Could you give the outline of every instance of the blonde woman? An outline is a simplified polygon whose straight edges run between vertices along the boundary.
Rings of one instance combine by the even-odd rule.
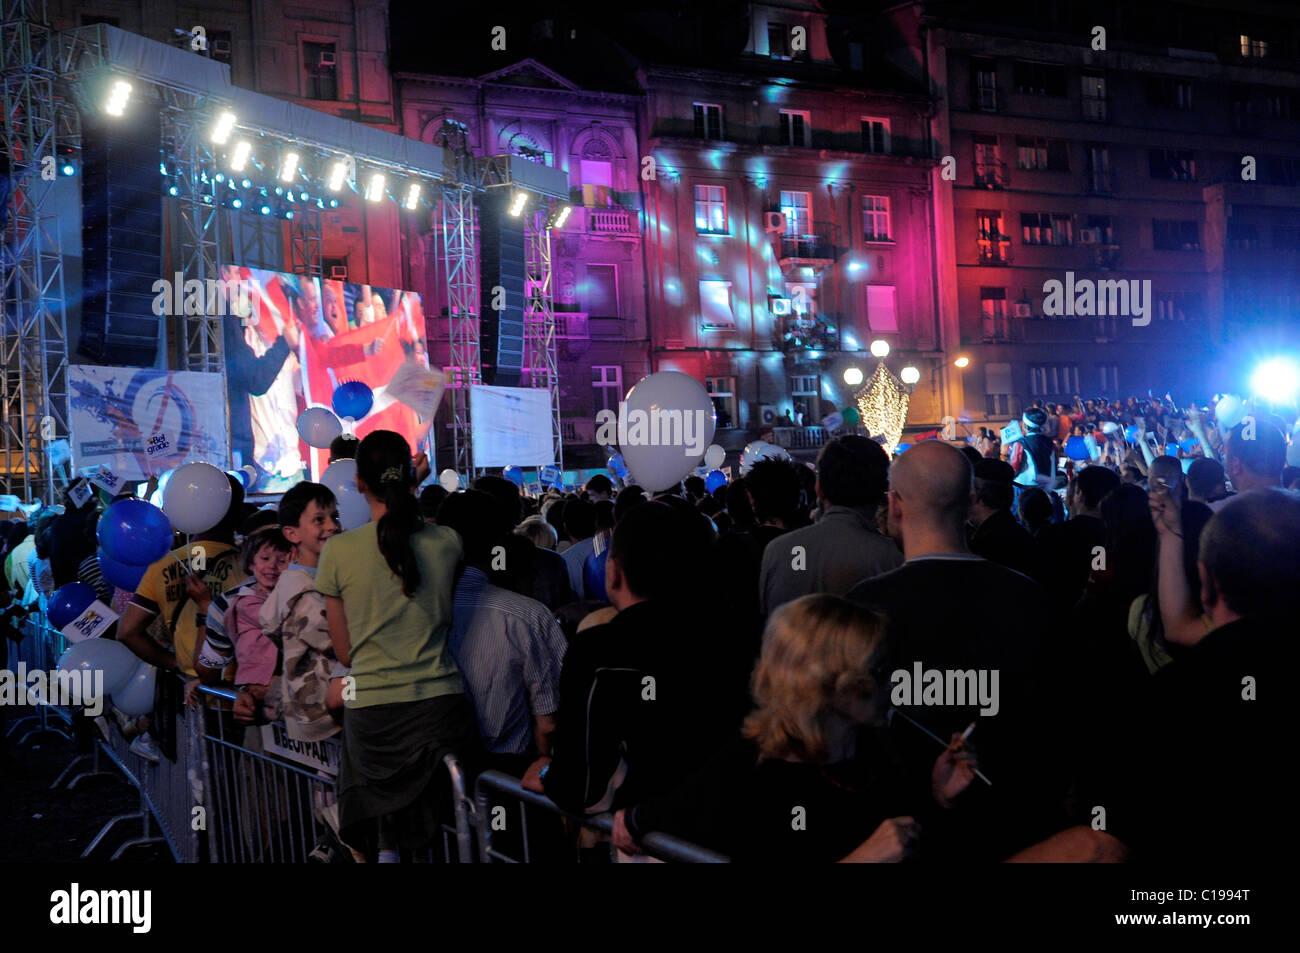
[[[636,841],[649,831],[664,831],[721,852],[737,861],[782,862],[898,862],[913,850],[921,828],[901,807],[905,803],[887,760],[856,751],[859,728],[883,725],[889,706],[889,678],[884,658],[883,621],[873,613],[834,595],[805,596],[781,607],[769,620],[753,679],[754,710],[743,723],[742,738],[674,793],[617,813],[614,842],[629,854],[638,851]],[[956,740],[938,757],[932,773],[932,796],[939,807],[948,807],[973,778],[973,765]]]

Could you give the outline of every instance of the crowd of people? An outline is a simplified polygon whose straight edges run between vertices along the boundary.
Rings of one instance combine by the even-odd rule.
[[[88,582],[121,616],[113,635],[143,659],[196,685],[229,682],[239,688],[232,718],[251,728],[276,719],[299,740],[341,739],[336,838],[312,856],[395,863],[430,845],[445,817],[438,774],[444,753],[455,753],[470,771],[504,770],[572,814],[612,813],[618,859],[644,861],[646,835],[663,831],[741,861],[1245,861],[1261,856],[1285,821],[1280,691],[1298,624],[1292,601],[1300,590],[1300,473],[1285,464],[1291,424],[1258,412],[1221,434],[1200,411],[1176,412],[1169,401],[1090,402],[1026,410],[1020,447],[924,440],[891,460],[879,443],[858,434],[830,439],[813,465],[769,458],[711,494],[698,476],[657,494],[594,475],[579,491],[529,498],[502,476],[483,476],[455,494],[424,483],[429,467],[398,434],[382,430],[331,449],[352,456],[372,520],[343,533],[333,493],[320,483],[298,483],[270,510],[246,505],[236,479],[226,519],[150,567],[133,592],[114,591],[95,563],[96,500],[0,526],[10,606],[0,618],[13,636],[15,615],[71,580]],[[1061,469],[1057,455],[1070,437],[1095,431],[1100,446],[1131,425],[1190,448],[1178,457],[1129,447]],[[570,859],[584,846],[557,825],[536,824],[533,856]],[[152,727],[164,756],[168,741],[156,713]],[[189,561],[196,543],[205,548],[201,570]]]

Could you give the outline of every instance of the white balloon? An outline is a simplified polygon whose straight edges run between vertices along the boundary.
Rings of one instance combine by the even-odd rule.
[[[441,487],[449,493],[453,493],[457,491],[459,487],[459,476],[457,472],[450,468],[446,468],[439,475],[438,481]]]
[[[111,695],[125,686],[141,662],[124,644],[111,639],[93,638],[78,643],[69,648],[58,661],[58,670],[65,672],[102,672],[102,690]]]
[[[725,459],[725,450],[720,445],[712,444],[706,449],[704,459],[705,465],[709,470],[720,469]]]
[[[298,418],[297,429],[300,436],[309,446],[320,449],[328,449],[332,441],[343,433],[343,426],[338,417],[326,407],[308,407]]]
[[[355,529],[370,521],[371,516],[369,504],[356,485],[356,461],[352,459],[343,459],[331,464],[322,475],[321,482],[333,492],[338,503],[340,523],[344,531]]]
[[[740,474],[746,474],[752,466],[759,461],[768,459],[787,460],[792,459],[785,449],[761,440],[754,440],[742,450]]]
[[[1221,429],[1228,430],[1240,423],[1246,413],[1246,407],[1242,399],[1234,395],[1224,395],[1216,405],[1215,416]]]
[[[628,445],[620,445],[620,451],[634,482],[651,492],[665,490],[675,485],[701,462],[704,450],[713,438],[716,426],[716,413],[709,395],[699,380],[685,373],[674,371],[660,371],[645,377],[633,387],[626,397],[626,409],[629,419]],[[635,444],[631,439],[635,432],[632,415],[638,412],[644,415],[646,425]],[[669,433],[664,434],[666,420],[660,419],[672,411],[677,422]],[[690,420],[690,441],[685,440],[686,423]]]
[[[209,463],[196,462],[183,465],[174,471],[163,493],[163,509],[176,531],[188,534],[204,532],[220,523],[230,508],[233,495],[229,479],[223,471]]]
[[[1104,434],[1110,434],[1116,432],[1119,428],[1119,424],[1113,421],[1106,421],[1102,423],[1101,428]]]
[[[136,669],[123,685],[111,693],[114,707],[133,718],[148,714],[154,709],[155,686],[157,669],[153,666],[141,661]]]

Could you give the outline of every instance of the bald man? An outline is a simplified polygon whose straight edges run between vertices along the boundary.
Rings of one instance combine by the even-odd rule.
[[[1001,860],[1070,826],[1061,810],[1066,788],[1064,774],[1053,755],[1062,748],[1046,733],[1060,718],[1048,705],[1060,696],[1052,659],[1054,642],[1045,592],[1031,579],[968,552],[964,528],[972,496],[972,467],[960,450],[938,441],[924,441],[914,446],[891,466],[887,530],[902,546],[905,562],[901,567],[858,584],[846,596],[885,615],[890,648],[891,698],[899,712],[945,741],[975,722],[971,743],[991,787],[977,781],[955,812],[938,814],[923,848],[927,858],[964,862]],[[901,757],[910,787],[926,792],[937,744],[914,725],[899,717],[892,720],[891,741]],[[918,664],[922,673],[941,672],[943,692],[924,692],[915,684]],[[957,684],[990,689],[957,695]],[[928,804],[909,805],[922,818]]]

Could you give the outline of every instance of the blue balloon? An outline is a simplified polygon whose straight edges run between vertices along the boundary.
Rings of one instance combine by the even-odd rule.
[[[711,494],[720,487],[727,485],[728,481],[726,476],[720,469],[713,469],[706,474],[705,481],[706,491]]]
[[[524,481],[524,474],[522,469],[517,466],[506,466],[503,471],[503,475],[506,479],[522,488]]]
[[[1125,438],[1128,443],[1135,443],[1138,441],[1139,433],[1138,428],[1134,425],[1129,425],[1125,431]]]
[[[1194,438],[1189,438],[1179,443],[1179,447],[1185,454],[1191,454],[1193,450],[1199,443],[1198,439]]]
[[[358,421],[365,417],[370,411],[373,405],[374,397],[372,389],[361,381],[350,381],[342,384],[333,392],[332,405],[335,414],[341,419],[349,416]]]
[[[585,560],[583,568],[583,582],[586,600],[607,601],[606,582],[606,561],[608,553],[604,552],[597,554],[593,552]]]
[[[60,587],[48,601],[47,618],[53,627],[61,629],[82,614],[96,599],[95,589],[85,583],[73,582]]]
[[[124,499],[113,503],[105,512],[98,523],[97,536],[101,547],[112,559],[132,565],[149,565],[166,555],[172,547],[172,527],[167,517],[158,507],[140,500]]]
[[[620,479],[626,481],[629,474],[628,468],[621,453],[615,453],[607,459],[607,468]]]
[[[1166,445],[1165,450],[1166,455],[1174,457],[1177,457],[1179,448],[1177,444],[1171,443]]]
[[[112,559],[101,549],[97,554],[101,573],[104,579],[116,587],[134,593],[149,566],[127,564]]]
[[[1066,443],[1064,449],[1066,454],[1070,459],[1077,460],[1085,460],[1090,459],[1091,455],[1084,437],[1076,435],[1069,438]]]
[[[901,443],[897,445],[895,452],[897,454],[902,454],[907,450],[911,448],[912,444],[908,443]]]

